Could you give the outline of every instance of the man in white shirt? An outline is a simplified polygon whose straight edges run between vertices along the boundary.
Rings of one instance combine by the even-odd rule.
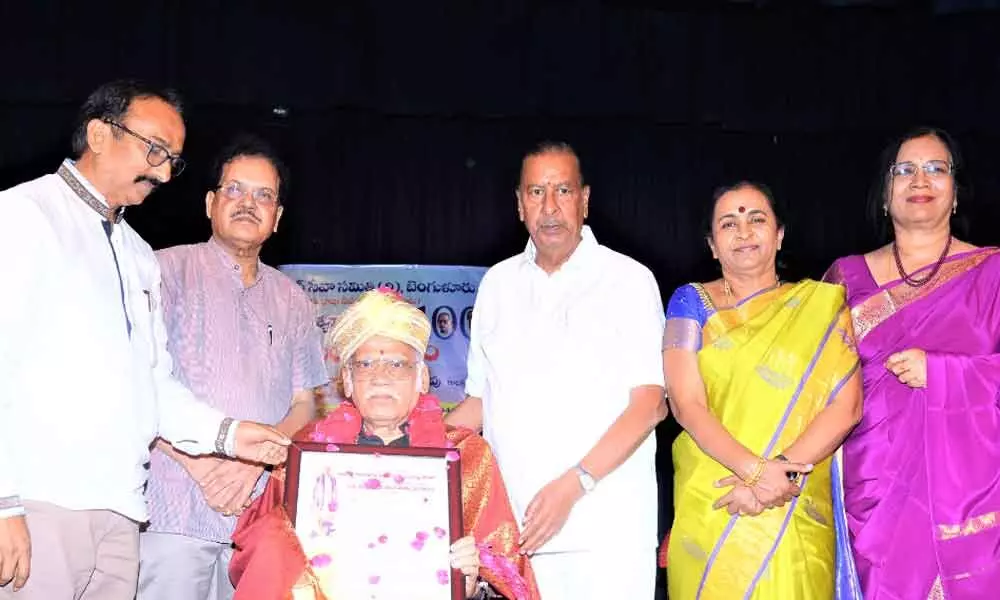
[[[653,599],[656,575],[657,494],[654,427],[667,416],[661,350],[664,316],[658,286],[650,271],[636,261],[598,244],[585,222],[591,188],[584,184],[576,152],[566,144],[544,143],[524,157],[517,197],[518,214],[531,236],[525,251],[492,267],[481,282],[473,313],[465,400],[449,416],[448,423],[482,429],[499,462],[517,517],[523,520],[522,551],[530,556],[544,600],[583,599]]]
[[[138,567],[138,527],[147,517],[143,491],[150,444],[158,434],[188,454],[221,454],[269,464],[284,462],[288,438],[271,427],[232,419],[199,401],[172,376],[161,307],[159,266],[150,247],[122,218],[124,207],[141,203],[151,191],[181,171],[185,132],[177,96],[133,82],[113,82],[94,91],[83,106],[72,144],[76,160],[66,160],[57,172],[0,192],[0,254],[5,260],[0,298],[0,598],[130,600],[135,596]]]

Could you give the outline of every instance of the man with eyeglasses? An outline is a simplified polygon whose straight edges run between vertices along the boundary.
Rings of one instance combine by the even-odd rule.
[[[216,454],[276,465],[286,460],[288,437],[273,428],[248,421],[237,421],[201,402],[173,376],[164,333],[159,270],[151,247],[122,219],[125,207],[141,204],[150,192],[184,169],[180,155],[185,135],[178,96],[134,82],[120,81],[104,85],[92,93],[83,106],[73,138],[74,160],[66,160],[56,172],[0,192],[5,219],[0,220],[0,255],[7,258],[3,271],[4,293],[0,295],[0,599],[34,600],[59,598],[132,600],[137,583],[139,524],[148,516],[143,494],[150,443],[158,434],[189,455]]]
[[[341,314],[326,338],[341,360],[340,380],[346,400],[324,418],[314,421],[296,435],[296,440],[384,447],[454,448],[459,456],[463,536],[450,545],[450,566],[464,574],[466,597],[480,599],[501,597],[513,600],[539,600],[529,559],[519,554],[516,539],[518,530],[497,465],[486,442],[471,430],[446,427],[440,402],[429,393],[429,377],[425,357],[432,326],[426,314],[393,290],[381,289],[364,293]],[[344,572],[343,562],[318,560],[307,558],[297,536],[287,534],[292,527],[281,499],[284,483],[276,475],[240,519],[233,539],[237,547],[231,570],[242,600],[320,599],[332,587],[349,590],[370,586],[370,571]],[[392,571],[402,567],[387,560],[382,566],[385,576],[380,583],[382,597],[409,598],[398,594],[398,582],[392,582]],[[413,550],[412,540],[389,536],[379,542],[389,554]],[[324,552],[313,545],[310,552],[319,558]],[[330,599],[361,598],[348,595]],[[335,503],[335,497],[323,503]],[[443,529],[435,537],[445,536]],[[330,517],[335,521],[346,516]]]
[[[258,259],[262,246],[279,227],[288,180],[285,166],[267,142],[253,136],[240,136],[226,147],[215,162],[211,189],[205,194],[206,211],[213,232],[208,242],[178,246],[156,252],[162,272],[164,311],[169,350],[175,361],[175,374],[201,399],[238,418],[276,424],[276,428],[290,437],[316,416],[313,389],[328,382],[314,308],[309,298],[294,281]],[[224,600],[235,593],[228,575],[232,536],[237,516],[267,481],[262,466],[226,458],[186,456],[159,439],[152,457],[147,497],[150,505],[150,526],[140,539],[140,575],[138,600]]]

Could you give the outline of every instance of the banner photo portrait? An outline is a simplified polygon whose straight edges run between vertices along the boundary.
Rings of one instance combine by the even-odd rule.
[[[339,356],[325,344],[325,336],[340,314],[364,292],[382,287],[390,288],[398,292],[428,315],[431,322],[431,334],[425,360],[429,368],[431,393],[436,394],[447,411],[463,400],[472,311],[479,283],[487,269],[483,267],[407,265],[283,265],[278,268],[298,284],[315,303],[318,323],[324,334],[324,348],[326,363],[332,382],[337,380],[339,369]],[[338,385],[330,385],[323,402],[328,409],[342,401]]]

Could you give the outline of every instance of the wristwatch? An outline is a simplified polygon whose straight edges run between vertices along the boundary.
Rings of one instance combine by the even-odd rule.
[[[786,476],[791,482],[796,483],[798,482],[799,473],[791,471],[787,471]],[[782,454],[778,454],[774,460],[787,463],[790,460]]]
[[[594,477],[581,465],[577,464],[574,468],[580,483],[585,493],[591,493],[595,488],[597,483]]]

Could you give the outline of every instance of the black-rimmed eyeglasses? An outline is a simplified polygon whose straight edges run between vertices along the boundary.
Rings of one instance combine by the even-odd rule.
[[[159,167],[169,160],[171,167],[171,174],[175,177],[180,175],[183,171],[186,165],[185,161],[181,156],[172,154],[166,147],[139,134],[119,122],[109,119],[104,119],[104,122],[125,132],[148,145],[148,149],[146,155],[146,160],[149,165],[153,167]]]

